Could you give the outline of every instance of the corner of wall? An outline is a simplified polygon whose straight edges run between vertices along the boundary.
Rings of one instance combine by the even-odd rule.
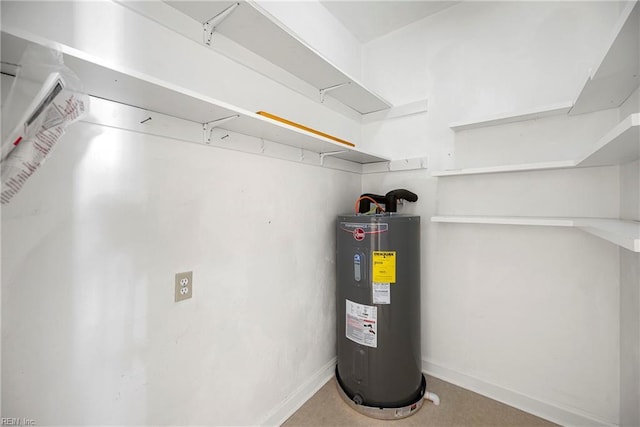
[[[280,426],[290,417],[308,400],[333,377],[336,364],[338,358],[334,357],[323,366],[305,382],[298,387],[291,395],[273,410],[258,424],[262,426]]]
[[[620,426],[640,426],[640,408],[637,404],[640,400],[640,255],[620,247],[620,400]],[[627,220],[640,221],[640,160],[620,166],[620,218]],[[640,87],[632,94],[619,109],[621,120],[632,114],[640,112]]]
[[[475,377],[466,374],[423,359],[422,364],[422,369],[424,373],[475,392],[553,422],[563,425],[588,426],[611,426],[615,424],[578,411],[573,408],[563,408],[548,402],[543,401],[491,383],[482,379]]]
[[[0,263],[0,414],[3,414],[2,409],[2,383],[3,385],[2,376],[2,365],[3,367],[2,360],[2,330],[3,332],[2,325],[2,279],[1,281],[2,273],[2,263]],[[1,260],[2,249],[1,251],[2,243],[1,245],[2,239],[2,232],[1,219],[0,221],[0,258]],[[1,210],[0,212],[0,219],[1,217]]]
[[[640,408],[637,404],[640,400],[640,255],[620,247],[620,358],[620,426],[640,426]]]

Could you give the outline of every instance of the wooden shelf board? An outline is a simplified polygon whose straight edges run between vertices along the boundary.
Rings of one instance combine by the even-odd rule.
[[[352,82],[327,94],[362,114],[383,110],[390,107],[389,103],[367,89],[355,79],[349,76],[294,34],[253,2],[241,1],[239,5],[225,20],[219,24],[215,31],[234,41],[317,88],[318,90],[347,82]],[[189,1],[167,1],[168,4],[201,23],[206,22],[234,3],[229,1],[217,2]],[[215,43],[215,34],[212,43]]]
[[[222,124],[220,128],[269,140],[291,146],[321,153],[340,151],[335,157],[360,163],[381,162],[389,159],[379,156],[369,154],[286,124],[277,122],[187,89],[161,81],[150,76],[107,63],[78,50],[61,45],[57,45],[63,52],[65,64],[77,74],[89,95],[182,119],[203,123],[235,115],[240,117]],[[28,40],[9,33],[3,30],[1,38],[2,48],[2,61],[18,63],[29,42],[37,43],[39,40]]]
[[[640,222],[615,219],[599,218],[575,218],[553,217],[508,217],[486,216],[453,216],[435,216],[431,217],[431,222],[467,224],[512,225],[574,227],[634,252],[640,252]]]
[[[547,117],[565,114],[569,112],[573,104],[570,102],[563,103],[536,109],[517,112],[510,112],[488,116],[483,118],[468,121],[451,123],[449,126],[453,131],[459,131],[479,128],[510,123]]]
[[[619,107],[640,85],[640,2],[634,2],[627,4],[613,32],[611,40],[607,46],[606,53],[602,55],[601,61],[587,80],[576,100],[575,104],[569,113],[572,115]]]

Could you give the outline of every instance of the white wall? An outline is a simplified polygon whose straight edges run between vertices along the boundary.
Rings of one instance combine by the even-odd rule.
[[[259,423],[298,387],[334,357],[334,220],[336,212],[348,211],[361,186],[357,175],[82,123],[71,127],[49,160],[2,213],[3,361],[3,416],[33,418],[40,424],[248,425]],[[194,274],[194,297],[186,302],[173,303],[174,273],[189,270]]]
[[[333,235],[335,213],[350,211],[361,186],[359,175],[88,124],[80,123],[70,128],[51,156],[10,205],[2,208],[2,417],[31,417],[40,425],[165,425],[251,425],[273,422],[290,408],[281,407],[313,377],[326,370],[335,356]],[[112,3],[2,3],[2,25],[60,42],[105,60],[250,110],[266,109],[354,141],[360,136],[357,123],[123,7]],[[194,272],[194,298],[185,302],[173,303],[174,273],[189,270]]]
[[[621,369],[620,373],[621,383],[620,421],[622,426],[635,426],[640,425],[640,408],[637,404],[640,400],[640,255],[620,248],[620,269],[621,273],[620,292],[620,338],[621,342],[620,359]],[[623,219],[640,221],[640,162],[636,161],[620,167],[620,181],[621,187],[620,214]],[[640,112],[640,89],[637,89],[620,108],[620,114],[621,120],[630,114]]]
[[[615,216],[617,202],[618,168],[590,170],[556,171],[540,177],[538,172],[511,174],[506,178],[496,175],[440,179],[438,183],[412,172],[364,175],[363,191],[381,192],[402,187],[417,191],[421,200],[408,208],[425,218],[422,234],[423,272],[422,304],[423,354],[427,371],[488,395],[499,388],[509,404],[523,403],[522,408],[552,418],[555,411],[539,411],[536,405],[550,405],[581,417],[580,424],[591,418],[615,424],[618,412],[619,302],[618,296],[619,266],[617,247],[576,230],[532,227],[430,224],[427,219],[435,213],[516,215],[556,215]],[[599,399],[593,400],[593,390],[598,390]]]
[[[423,223],[423,355],[427,371],[564,424],[618,423],[620,395],[619,368],[619,252],[616,246],[576,230],[541,227],[435,224]],[[428,97],[429,113],[363,126],[363,140],[369,149],[397,158],[428,155],[431,169],[524,163],[575,158],[618,122],[617,110],[577,117],[554,117],[454,133],[448,124],[504,113],[516,113],[573,101],[617,19],[620,5],[606,2],[465,2],[363,46],[363,81],[396,105]],[[426,219],[433,214],[587,216],[618,217],[620,206],[619,167],[574,170],[431,178],[422,171],[363,176],[363,191],[384,193],[392,188],[404,187],[418,192],[422,199],[412,209]]]
[[[423,216],[423,354],[426,366],[506,392],[579,419],[617,423],[626,384],[619,384],[620,352],[619,281],[623,259],[615,246],[578,231],[549,228],[433,225],[426,219],[443,208],[454,213],[555,214],[618,216],[623,168],[607,168],[433,180],[426,171],[358,176],[85,124],[77,125],[2,216],[3,416],[32,416],[41,424],[257,424],[333,357],[333,217],[338,212],[349,211],[356,194],[405,187],[419,194],[421,200],[402,209]],[[428,97],[430,113],[366,125],[361,136],[368,149],[398,158],[429,155],[432,169],[463,162],[534,161],[547,154],[552,142],[532,147],[539,136],[561,131],[562,154],[568,156],[594,141],[583,139],[586,125],[595,134],[615,119],[609,112],[565,122],[554,119],[462,134],[455,140],[447,124],[468,118],[573,100],[617,16],[618,5],[608,3],[465,2],[364,47],[363,79],[396,106]],[[355,123],[261,76],[114,5],[25,3],[8,13],[3,1],[3,25],[16,26],[248,109],[269,109],[348,139],[361,139]],[[194,270],[194,299],[173,304],[173,274],[185,270]],[[501,146],[509,158],[495,159],[472,145],[522,134],[514,147]],[[212,68],[178,66],[205,59]],[[326,237],[304,234],[308,227]],[[229,207],[217,211],[220,199]]]
[[[640,399],[640,255],[620,248],[620,269],[621,273],[620,290],[620,363],[621,367],[620,374],[620,425],[630,427],[640,425],[640,409],[637,404]]]

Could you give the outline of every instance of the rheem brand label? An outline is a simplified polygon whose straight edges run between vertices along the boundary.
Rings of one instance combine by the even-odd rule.
[[[367,235],[384,233],[388,231],[388,224],[384,223],[358,223],[340,222],[340,228],[342,231],[351,233],[353,237],[356,241],[361,241],[365,239]]]
[[[353,236],[355,240],[360,241],[364,240],[364,239],[366,235],[364,229],[360,228],[356,228],[353,232]]]

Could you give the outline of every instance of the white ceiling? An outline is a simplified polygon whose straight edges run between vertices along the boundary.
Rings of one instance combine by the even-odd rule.
[[[320,0],[321,4],[329,10],[360,42],[364,43],[443,10],[456,4],[461,1],[403,0]]]

